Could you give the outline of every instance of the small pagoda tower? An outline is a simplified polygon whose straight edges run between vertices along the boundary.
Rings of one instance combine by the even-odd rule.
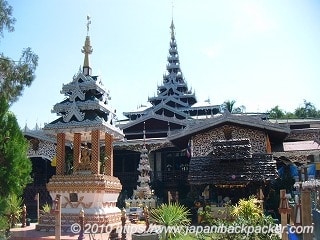
[[[56,156],[56,174],[52,177],[47,185],[47,188],[53,200],[57,195],[61,195],[61,215],[62,229],[66,231],[71,225],[79,220],[79,213],[83,209],[86,221],[92,224],[97,223],[99,226],[103,224],[121,224],[121,211],[116,205],[117,199],[122,187],[119,179],[113,176],[113,141],[123,139],[124,135],[122,131],[115,126],[116,115],[114,110],[109,106],[110,94],[105,88],[100,78],[92,75],[92,70],[89,63],[89,56],[92,52],[92,48],[90,44],[89,27],[91,22],[88,16],[87,30],[87,34],[82,52],[84,55],[84,61],[83,66],[68,84],[63,84],[61,92],[66,98],[62,101],[54,105],[52,112],[56,113],[61,117],[44,126],[44,131],[48,134],[55,135],[57,143]],[[54,230],[54,216],[42,216],[36,228],[39,230],[43,229],[50,230]],[[73,154],[73,169],[72,173],[67,173],[66,154],[66,143],[71,143]]]
[[[141,151],[139,165],[137,169],[140,173],[138,177],[138,181],[139,185],[138,185],[136,190],[134,190],[133,195],[134,198],[146,199],[151,197],[152,196],[152,192],[149,183],[150,185],[150,173],[151,169],[148,156],[148,151],[146,147],[145,140],[145,128],[144,131],[144,143]]]

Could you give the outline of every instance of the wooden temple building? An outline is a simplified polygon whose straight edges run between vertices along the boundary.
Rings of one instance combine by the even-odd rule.
[[[319,138],[320,120],[281,121],[271,121],[266,114],[230,113],[224,110],[222,105],[213,105],[208,101],[202,104],[198,103],[194,92],[190,90],[181,70],[173,20],[170,27],[171,32],[166,69],[162,83],[157,89],[157,95],[147,98],[151,106],[124,113],[125,119],[116,121],[115,112],[109,105],[109,96],[98,77],[92,75],[88,56],[92,51],[88,35],[84,47],[85,59],[83,69],[77,73],[71,82],[63,86],[61,93],[66,95],[67,99],[55,105],[52,111],[62,116],[44,127],[31,130],[26,127],[23,132],[30,143],[29,156],[32,160],[34,168],[33,174],[35,182],[26,189],[25,196],[27,207],[34,210],[34,195],[40,191],[41,204],[50,201],[48,190],[52,197],[59,188],[58,179],[74,177],[90,177],[97,179],[111,178],[117,183],[114,189],[105,190],[115,193],[110,203],[104,203],[114,207],[115,196],[119,193],[118,203],[131,196],[137,184],[139,173],[138,168],[142,150],[147,151],[150,168],[150,184],[156,195],[163,202],[170,200],[180,201],[191,196],[195,198],[202,197],[216,202],[223,196],[235,201],[239,198],[254,194],[260,189],[267,186],[278,177],[277,164],[284,159],[290,162],[293,158],[306,164],[319,161],[320,149],[292,151],[288,152],[284,150],[284,142],[313,141]],[[83,163],[82,150],[88,147],[91,152],[91,157],[88,164]],[[74,186],[66,186],[58,191],[68,191]],[[101,205],[103,201],[97,200],[92,195],[92,205],[96,200]],[[104,189],[110,188],[108,183]]]

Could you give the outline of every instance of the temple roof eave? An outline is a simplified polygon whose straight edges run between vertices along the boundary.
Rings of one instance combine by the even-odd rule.
[[[176,118],[168,117],[161,115],[153,114],[155,115],[146,115],[139,118],[124,125],[122,129],[126,129],[131,127],[139,123],[144,122],[145,122],[150,119],[156,119],[161,121],[170,122],[181,125],[186,126],[186,121],[184,120],[180,120]]]
[[[152,109],[154,113],[155,112],[156,112],[162,109],[168,110],[169,111],[175,114],[173,115],[175,116],[178,115],[186,119],[187,117],[188,119],[188,115],[182,111],[177,110],[177,109],[172,107],[165,104],[160,104],[156,106]],[[160,115],[158,114],[157,114],[155,115]],[[169,116],[168,118],[170,118]],[[172,117],[174,118],[176,117]]]
[[[139,139],[129,140],[125,139],[124,141],[115,141],[114,144],[114,150],[128,150],[140,152],[141,151],[141,147],[145,142],[149,152],[150,152],[167,147],[174,147],[174,145],[169,141],[165,138],[149,138],[145,139]]]
[[[104,101],[94,100],[87,100],[86,102],[78,101],[76,103],[77,106],[81,111],[86,110],[97,110],[109,112],[114,112],[114,110],[110,107],[107,105],[102,102]],[[55,104],[52,111],[54,113],[65,112],[69,109],[71,108],[69,107],[75,103],[70,101],[68,102],[63,102]]]
[[[88,75],[89,76],[85,76],[82,71],[79,71],[78,74],[75,75],[72,82],[65,84],[62,85],[62,88],[61,93],[66,93],[73,89],[75,84],[78,84],[80,88],[82,91],[86,90],[90,90],[93,88],[102,93],[108,92],[106,88],[101,84],[99,84],[99,81],[94,80],[92,76]],[[79,82],[80,79],[84,81],[83,82]]]
[[[195,102],[195,103],[197,102],[196,97],[194,93],[185,93],[182,95],[175,95],[176,100],[177,98],[184,99],[191,99],[194,101],[189,101],[189,103],[191,102]],[[168,97],[168,95],[164,95],[164,93],[159,94],[158,96],[150,97],[148,99],[149,102],[153,102],[157,101],[166,100]]]
[[[40,130],[26,130],[28,131],[23,131],[23,135],[26,136],[28,136],[32,138],[41,139],[41,140],[53,143],[56,143],[56,139],[54,138],[50,135],[44,133],[44,131]]]
[[[46,125],[43,129],[46,133],[51,135],[55,135],[59,133],[64,133],[73,135],[73,133],[79,133],[91,131],[95,130],[99,130],[103,132],[107,133],[111,135],[116,139],[120,140],[124,138],[124,134],[122,130],[121,130],[117,127],[103,120],[99,119],[100,120],[85,120],[81,122],[75,121],[66,122],[60,121],[54,123],[50,123]]]
[[[193,135],[199,132],[205,131],[206,129],[215,127],[220,125],[224,123],[231,123],[240,125],[244,125],[252,127],[259,129],[263,129],[270,132],[277,132],[281,134],[284,138],[290,133],[290,129],[287,127],[281,126],[278,124],[271,123],[264,120],[260,120],[256,118],[248,116],[235,116],[231,114],[225,114],[218,117],[213,117],[194,125],[189,127],[189,129],[184,129],[186,130],[176,134],[169,137],[170,140],[173,141]]]
[[[221,105],[209,105],[207,106],[195,106],[197,107],[192,106],[189,108],[187,109],[191,111],[194,110],[198,110],[213,109],[219,109],[220,111]]]

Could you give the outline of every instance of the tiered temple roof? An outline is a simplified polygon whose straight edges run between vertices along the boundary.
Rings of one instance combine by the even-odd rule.
[[[148,99],[152,106],[138,111],[128,112],[122,113],[128,118],[129,123],[124,124],[120,127],[124,130],[127,139],[142,139],[142,134],[143,124],[145,122],[148,130],[147,137],[165,137],[171,133],[169,131],[180,130],[186,127],[190,119],[201,116],[211,116],[220,112],[220,105],[211,105],[208,100],[207,103],[202,106],[198,104],[196,106],[197,101],[194,92],[189,89],[181,70],[180,63],[175,34],[175,29],[173,19],[170,27],[171,31],[171,35],[169,53],[167,60],[166,72],[163,76],[163,83],[158,88],[157,95]],[[152,128],[152,133],[150,128]]]
[[[66,84],[63,84],[61,93],[65,95],[66,99],[54,105],[52,112],[55,113],[61,117],[50,123],[44,126],[44,131],[51,133],[66,132],[66,133],[70,132],[70,139],[72,136],[73,132],[87,132],[94,129],[103,131],[113,135],[115,139],[122,139],[124,135],[120,129],[115,126],[116,122],[116,116],[115,111],[109,104],[109,100],[111,99],[109,91],[105,88],[99,76],[91,76],[92,71],[89,62],[89,55],[93,52],[90,42],[90,36],[87,35],[82,51],[84,54],[84,61],[83,68],[74,76],[72,81]],[[84,136],[89,138],[91,136]]]

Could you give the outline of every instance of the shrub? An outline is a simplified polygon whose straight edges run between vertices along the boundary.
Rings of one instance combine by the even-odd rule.
[[[164,226],[167,230],[168,227],[175,226],[187,226],[191,223],[189,217],[190,213],[188,209],[184,206],[177,203],[170,203],[168,204],[161,204],[158,208],[154,209],[151,210],[150,215],[150,219],[157,224]],[[166,240],[170,238],[170,239],[175,237],[179,235],[178,233],[165,231],[164,233],[165,235],[164,237]]]

